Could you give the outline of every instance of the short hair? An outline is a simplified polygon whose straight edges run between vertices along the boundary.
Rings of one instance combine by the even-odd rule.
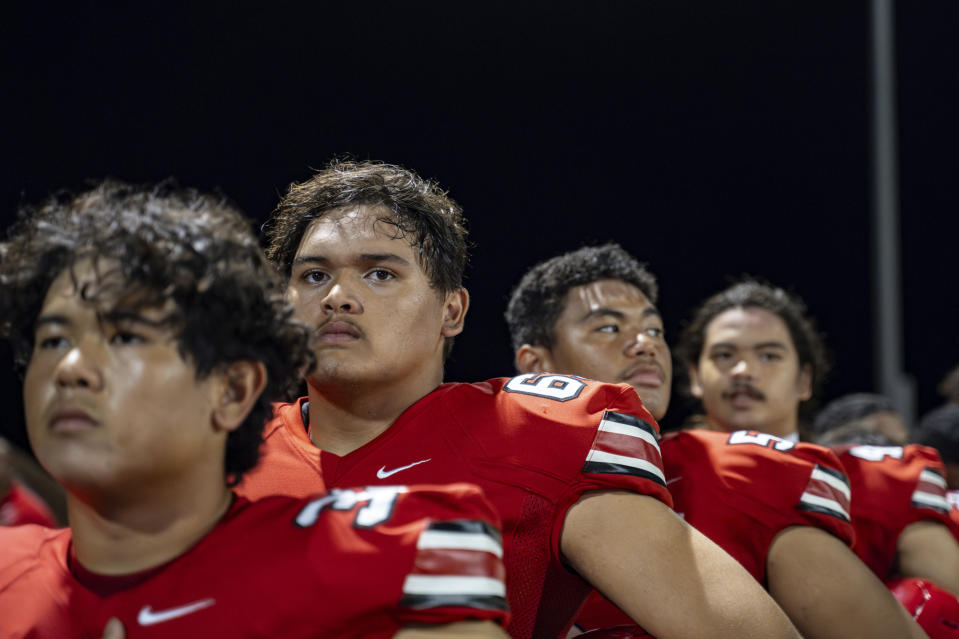
[[[635,286],[655,305],[658,293],[656,279],[645,267],[616,243],[608,243],[600,246],[585,247],[551,258],[532,267],[521,279],[512,292],[505,314],[514,351],[527,344],[552,348],[554,341],[555,324],[563,310],[566,296],[570,289],[604,279],[618,280]]]
[[[292,320],[292,309],[284,300],[284,287],[263,254],[247,220],[225,199],[178,187],[172,179],[154,186],[137,186],[110,179],[81,194],[61,192],[39,205],[23,207],[6,243],[0,245],[0,332],[11,340],[17,366],[23,371],[34,346],[34,327],[52,280],[84,258],[116,260],[123,282],[109,289],[109,302],[126,310],[162,307],[172,300],[174,308],[163,322],[174,334],[181,357],[194,363],[198,380],[239,360],[263,362],[268,374],[266,387],[242,425],[228,436],[225,461],[227,480],[233,485],[258,461],[262,430],[272,411],[270,401],[287,396],[298,387],[301,371],[313,365],[307,328]],[[86,298],[96,303],[97,292],[81,291]]]
[[[820,436],[828,432],[876,414],[889,412],[896,413],[896,409],[891,400],[885,396],[871,393],[855,393],[840,397],[827,404],[816,416],[811,427],[815,435]]]
[[[266,254],[283,276],[289,279],[295,254],[309,225],[333,210],[364,205],[384,207],[391,212],[377,221],[393,227],[396,238],[406,238],[418,254],[418,258],[433,288],[445,295],[462,287],[464,273],[468,258],[468,245],[466,223],[461,207],[435,182],[424,179],[413,171],[397,165],[378,162],[335,159],[305,182],[291,184],[264,227],[267,244]],[[450,354],[454,338],[448,337],[444,347],[444,357]]]
[[[828,447],[835,447],[850,444],[872,446],[901,446],[899,442],[894,441],[885,435],[861,423],[851,423],[846,427],[828,431],[816,437],[814,441],[817,445]]]
[[[813,396],[817,393],[830,366],[822,338],[816,329],[814,320],[806,314],[806,306],[800,298],[783,289],[750,278],[739,282],[710,297],[696,309],[691,320],[682,331],[677,349],[678,357],[689,366],[697,367],[705,341],[706,330],[711,321],[725,311],[735,308],[758,308],[773,313],[782,319],[789,332],[798,356],[800,367],[808,366],[811,372]]]
[[[946,463],[959,463],[959,404],[948,403],[943,405],[927,414],[921,419],[913,434],[913,439],[917,443],[935,448]]]

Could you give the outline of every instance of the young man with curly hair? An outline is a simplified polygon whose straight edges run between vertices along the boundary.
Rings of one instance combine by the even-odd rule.
[[[474,486],[344,489],[306,499],[275,498],[253,503],[234,494],[230,487],[257,464],[263,424],[271,415],[270,399],[282,396],[313,363],[306,329],[293,320],[280,284],[243,217],[223,200],[163,185],[146,189],[108,181],[86,193],[59,197],[27,211],[0,252],[0,322],[25,370],[24,395],[29,440],[41,464],[67,489],[69,529],[52,530],[31,526],[0,530],[0,637],[69,638],[97,636],[171,637],[505,637],[497,624],[506,618],[496,516]],[[453,596],[436,589],[438,583],[458,586]]]

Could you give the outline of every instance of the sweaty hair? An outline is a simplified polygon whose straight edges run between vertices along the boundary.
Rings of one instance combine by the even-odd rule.
[[[883,395],[868,393],[856,393],[843,396],[830,402],[818,413],[813,422],[812,428],[815,435],[823,435],[828,432],[879,413],[893,413],[897,412],[891,400]]]
[[[394,228],[394,237],[406,239],[415,250],[432,287],[444,295],[461,288],[468,255],[467,231],[461,207],[434,182],[424,179],[409,169],[387,163],[334,160],[305,182],[291,184],[264,228],[267,241],[266,255],[288,281],[291,274],[293,260],[309,225],[334,210],[360,206],[382,207],[387,211],[377,222]],[[446,339],[443,355],[448,356],[454,342],[452,337]]]
[[[676,352],[681,360],[689,366],[697,367],[704,346],[706,331],[710,322],[723,312],[736,308],[759,308],[775,314],[783,320],[789,332],[799,360],[800,368],[808,366],[811,372],[813,397],[817,392],[829,368],[825,347],[812,319],[806,315],[806,305],[797,297],[780,288],[748,278],[710,297],[695,311],[692,319],[682,332]]]
[[[959,463],[959,404],[948,403],[935,409],[923,417],[913,435],[913,439],[917,443],[937,449],[944,462],[951,463]]]
[[[563,310],[566,296],[570,289],[597,281],[607,279],[623,281],[636,287],[655,305],[658,293],[656,279],[646,268],[616,243],[610,243],[600,246],[586,247],[551,258],[532,267],[521,279],[512,292],[505,314],[514,351],[519,349],[523,344],[553,348],[555,324]]]
[[[105,316],[115,311],[134,312],[150,308],[172,309],[162,322],[174,335],[180,356],[195,365],[197,380],[240,360],[263,362],[268,376],[266,387],[242,425],[228,436],[225,463],[228,480],[234,484],[258,461],[263,426],[272,413],[270,402],[287,396],[298,387],[301,371],[313,365],[307,329],[292,320],[292,310],[283,299],[284,288],[262,252],[247,220],[224,199],[178,188],[172,181],[142,188],[109,179],[86,193],[61,193],[36,206],[23,208],[5,243],[0,246],[0,332],[11,340],[17,365],[23,370],[32,355],[35,325],[50,285],[65,270],[71,271],[78,261],[89,259],[96,265],[111,261],[109,280],[99,271],[105,285],[77,291]]]

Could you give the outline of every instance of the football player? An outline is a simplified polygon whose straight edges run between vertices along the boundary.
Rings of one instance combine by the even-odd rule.
[[[461,208],[435,184],[399,166],[367,162],[334,162],[304,182],[290,186],[267,227],[268,256],[288,280],[288,294],[300,319],[314,327],[318,366],[306,376],[308,396],[278,408],[278,416],[267,428],[263,464],[239,486],[246,495],[311,493],[321,487],[409,482],[441,483],[468,480],[479,484],[504,519],[504,554],[512,619],[507,629],[515,639],[563,637],[592,583],[660,637],[796,637],[789,621],[736,562],[671,512],[657,442],[657,425],[631,388],[602,384],[567,375],[530,374],[472,384],[443,383],[443,364],[454,337],[462,331],[470,299],[462,283],[468,245]]]
[[[951,506],[948,499],[946,469],[936,448],[915,444],[907,444],[902,420],[888,399],[878,395],[862,393],[841,397],[829,403],[816,417],[813,428],[819,442],[835,449],[850,478],[854,495],[852,512],[857,536],[855,550],[880,578],[887,580],[900,577],[929,580],[951,592],[959,594],[959,545],[954,534],[958,529],[950,518]],[[915,434],[921,443],[932,439],[936,417],[934,413]]]
[[[849,518],[849,488],[837,459],[825,448],[743,430],[728,434],[692,430],[666,435],[660,443],[666,480],[678,513],[736,558],[778,601],[805,637],[895,637],[922,636],[889,593],[848,548],[853,536]],[[529,270],[514,290],[506,313],[519,371],[534,373],[552,371],[633,385],[654,418],[661,419],[669,408],[673,364],[656,303],[657,282],[647,270],[617,245],[583,248],[545,261]],[[625,621],[597,596],[591,597],[576,623],[584,629],[615,625]]]
[[[0,529],[0,637],[68,639],[104,635],[108,637],[377,637],[505,637],[499,625],[507,615],[496,515],[475,486],[344,488],[303,500],[280,497],[254,503],[235,496],[229,487],[257,463],[262,427],[271,412],[268,398],[280,396],[312,362],[307,329],[291,320],[291,309],[246,220],[224,201],[166,185],[146,189],[107,181],[89,192],[55,198],[27,212],[0,253],[0,319],[25,371],[24,396],[28,437],[41,464],[67,489],[69,529],[55,530],[33,526]]]

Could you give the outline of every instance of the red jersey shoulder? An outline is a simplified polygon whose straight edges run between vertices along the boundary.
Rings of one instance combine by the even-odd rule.
[[[483,383],[461,385],[447,403],[470,432],[486,433],[495,428],[493,436],[477,436],[490,456],[496,458],[521,450],[525,462],[558,469],[568,467],[588,475],[631,475],[665,487],[659,444],[659,427],[655,420],[643,406],[635,390],[627,385],[607,384],[574,376],[550,374],[524,374],[510,379],[498,378]]]
[[[812,444],[791,442],[768,434],[755,431],[738,431],[731,433],[691,430],[668,435],[661,441],[667,477],[684,477],[686,481],[710,481],[722,486],[731,495],[746,496],[775,508],[792,508],[834,518],[846,523],[850,522],[850,486],[838,459],[829,449]]]
[[[308,397],[302,397],[292,403],[278,402],[272,403],[272,418],[268,420],[264,428],[263,435],[264,440],[268,439],[276,433],[286,427],[288,423],[292,422],[297,427],[303,427],[302,409],[303,403],[307,401]]]
[[[860,487],[864,494],[884,496],[887,503],[892,498],[903,503],[908,502],[912,509],[947,516],[950,509],[946,496],[947,487],[943,463],[937,452],[931,448],[914,444],[903,447],[859,445],[845,445],[834,449],[856,488]]]
[[[50,553],[52,548],[66,548],[70,538],[70,532],[68,528],[55,529],[35,524],[28,524],[14,527],[0,527],[0,570],[4,570],[18,562],[35,560]]]
[[[347,566],[351,565],[350,552],[362,553],[367,546],[375,545],[387,552],[395,545],[412,546],[412,564],[407,566],[398,603],[402,620],[407,623],[419,622],[454,621],[458,618],[495,619],[505,623],[507,612],[502,542],[498,517],[477,486],[467,484],[452,484],[440,486],[375,486],[358,489],[337,489],[302,504],[294,520],[297,527],[307,528],[319,525],[347,530],[333,533],[343,546]],[[353,536],[357,542],[343,542]]]

